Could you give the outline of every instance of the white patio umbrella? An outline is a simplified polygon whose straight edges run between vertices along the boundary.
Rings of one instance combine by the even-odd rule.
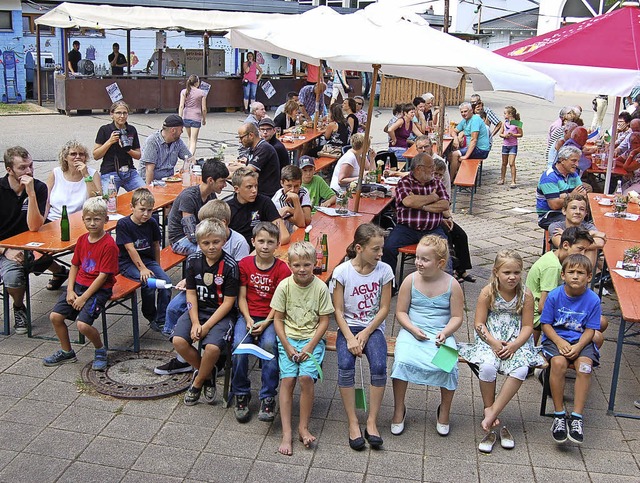
[[[552,79],[520,64],[426,26],[422,20],[376,4],[354,14],[341,15],[327,7],[319,7],[301,14],[266,22],[259,22],[230,30],[230,42],[234,47],[259,50],[300,59],[316,65],[325,60],[332,68],[373,72],[373,79],[377,78],[378,71],[391,75],[430,81],[451,88],[458,86],[463,76],[468,74],[475,90],[501,90],[527,94],[553,100],[555,83]],[[369,144],[370,122],[365,130],[365,149]],[[369,103],[368,116],[370,120],[373,110],[373,95]],[[364,172],[362,157],[359,181],[360,186]],[[403,38],[411,39],[411,47],[404,45]],[[359,206],[359,197],[356,196],[356,212]],[[316,37],[315,32],[323,32]]]

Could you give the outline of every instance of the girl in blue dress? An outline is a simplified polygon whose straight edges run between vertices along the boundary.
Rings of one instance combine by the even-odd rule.
[[[436,430],[442,437],[449,434],[449,417],[452,400],[458,381],[457,363],[449,374],[431,363],[440,345],[444,344],[456,350],[456,344],[453,334],[461,327],[463,311],[463,292],[458,282],[444,271],[448,257],[448,245],[445,239],[432,235],[427,235],[421,239],[417,247],[415,262],[417,271],[406,277],[400,288],[397,303],[396,318],[402,327],[396,341],[394,363],[391,376],[394,394],[394,413],[391,426],[391,434],[398,435],[404,431],[406,414],[405,397],[408,383],[441,387],[441,402],[437,412]]]

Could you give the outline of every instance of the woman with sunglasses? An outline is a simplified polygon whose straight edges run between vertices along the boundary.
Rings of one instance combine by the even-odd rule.
[[[140,144],[136,128],[128,124],[129,106],[123,101],[117,101],[110,107],[110,112],[113,122],[100,127],[96,136],[93,154],[95,160],[103,159],[100,168],[101,183],[104,187],[108,186],[110,176],[114,176],[115,183],[118,190],[122,187],[128,192],[146,185],[134,166],[133,159],[140,159],[141,155]]]

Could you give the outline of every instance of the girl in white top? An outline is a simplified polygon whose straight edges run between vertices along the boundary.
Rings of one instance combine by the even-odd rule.
[[[334,169],[330,185],[331,188],[338,193],[345,190],[352,181],[357,181],[360,171],[360,160],[363,154],[364,146],[364,136],[361,132],[351,135],[351,147],[338,161]],[[366,171],[370,168],[370,158],[375,159],[375,152],[371,149],[364,165]]]
[[[67,205],[67,211],[69,215],[81,210],[87,198],[102,194],[102,189],[100,176],[96,174],[96,170],[87,166],[88,156],[88,151],[85,146],[74,140],[66,143],[62,148],[59,154],[60,166],[55,168],[49,175],[46,182],[49,192],[49,211],[46,219],[53,221],[61,218],[63,205]]]
[[[371,447],[377,449],[383,444],[377,425],[377,417],[383,397],[387,378],[386,364],[387,356],[387,346],[385,336],[385,319],[389,312],[394,274],[390,266],[380,261],[384,242],[384,230],[374,224],[368,223],[359,226],[355,233],[353,243],[346,249],[350,260],[340,265],[334,270],[331,285],[336,320],[339,327],[336,343],[336,348],[338,359],[338,384],[349,423],[349,446],[355,450],[362,450],[365,446],[365,437]],[[370,368],[371,380],[369,413],[363,438],[356,413],[355,400],[355,369],[356,357],[361,358],[363,354],[367,356]]]

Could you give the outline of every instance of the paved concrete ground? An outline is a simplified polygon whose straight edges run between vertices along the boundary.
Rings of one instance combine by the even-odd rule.
[[[255,416],[246,426],[236,423],[231,409],[202,404],[186,408],[180,395],[152,401],[125,401],[98,395],[80,381],[81,368],[92,360],[92,348],[75,345],[80,362],[56,368],[43,368],[40,359],[58,348],[55,342],[18,336],[0,337],[0,481],[312,481],[458,481],[463,482],[530,481],[605,482],[640,481],[640,421],[611,417],[606,414],[618,324],[615,294],[604,298],[604,308],[612,316],[600,367],[594,374],[585,416],[585,443],[580,447],[571,443],[555,446],[550,435],[551,419],[538,416],[541,388],[537,381],[529,378],[501,417],[515,436],[516,448],[508,452],[497,446],[492,456],[478,453],[482,404],[477,381],[466,367],[460,367],[460,383],[454,399],[450,434],[446,439],[435,432],[435,412],[439,399],[438,391],[411,385],[407,395],[407,427],[404,434],[396,438],[388,432],[393,402],[389,381],[379,421],[385,450],[356,453],[348,449],[346,420],[337,388],[336,354],[328,353],[324,364],[325,381],[317,384],[311,431],[318,437],[318,445],[309,451],[296,441],[292,458],[275,453],[282,433],[279,418],[271,425],[256,421],[257,398],[250,404]],[[518,158],[519,189],[496,185],[499,163],[497,146],[484,167],[483,183],[476,197],[473,215],[463,213],[466,199],[461,196],[456,221],[468,232],[477,284],[466,283],[466,318],[456,337],[463,342],[472,338],[471,324],[476,297],[487,279],[496,251],[504,246],[520,250],[528,267],[539,257],[542,234],[534,220],[534,189],[542,167],[546,128],[564,103],[589,105],[589,96],[563,95],[554,105],[524,96],[491,93],[484,95],[486,103],[500,114],[503,106],[511,103],[524,113],[525,131]],[[74,137],[91,146],[98,126],[104,123],[105,115],[66,117],[55,115],[2,117],[2,149],[14,144],[23,144],[34,154],[38,178],[45,179],[63,142]],[[634,413],[633,400],[640,395],[638,382],[640,355],[636,347],[624,348],[617,408]],[[58,295],[44,290],[45,277],[32,278],[35,335],[53,335],[47,316]],[[219,113],[212,115],[202,135],[203,147],[211,141],[234,141],[235,131],[244,115]],[[131,343],[129,319],[109,317],[111,344]],[[131,119],[144,138],[161,124],[164,115],[134,115]],[[142,334],[142,348],[170,350],[170,345],[148,329]],[[390,115],[384,109],[373,123],[375,147],[383,147],[385,139],[380,130]],[[397,333],[398,325],[390,315],[388,333]],[[252,371],[254,389],[258,386],[259,373]],[[571,383],[566,396],[571,405]]]

